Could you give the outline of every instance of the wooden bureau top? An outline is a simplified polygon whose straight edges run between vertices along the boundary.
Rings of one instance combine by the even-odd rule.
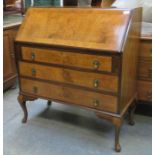
[[[130,21],[132,21],[132,13],[135,10],[123,9],[113,9],[91,8],[34,8],[30,8],[27,12],[26,16],[19,30],[16,38],[16,42],[31,43],[68,47],[74,47],[82,49],[89,49],[102,51],[106,51],[121,52],[125,41],[127,36]]]

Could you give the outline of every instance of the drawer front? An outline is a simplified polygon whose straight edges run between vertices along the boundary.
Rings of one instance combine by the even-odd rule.
[[[113,112],[113,113],[117,112],[117,97],[113,96],[105,95],[101,93],[97,93],[89,91],[78,89],[71,88],[67,87],[63,87],[58,85],[46,83],[44,82],[40,82],[33,80],[26,80],[28,79],[21,78],[20,81],[21,87],[21,91],[27,93],[45,98],[47,98],[53,100],[60,101],[72,104],[79,105],[95,109],[99,110],[103,110],[109,112]]]
[[[100,73],[85,72],[68,69],[66,69],[59,67],[55,67],[43,65],[33,64],[34,63],[19,62],[19,71],[21,76],[25,76],[33,78],[36,78],[44,80],[55,81],[63,83],[76,85],[90,88],[92,89],[104,91],[117,93],[118,89],[118,77],[113,75],[99,74]]]
[[[138,98],[139,100],[148,101],[152,101],[152,83],[150,82],[142,81],[138,81]]]
[[[36,62],[40,62],[53,64],[64,65],[68,66],[81,68],[86,69],[96,70],[110,72],[112,71],[112,57],[108,56],[99,56],[95,55],[83,54],[72,52],[67,52],[50,49],[42,49],[36,48],[22,47],[22,59],[25,60]]]
[[[138,68],[138,79],[141,80],[147,80],[151,81],[152,79],[152,62],[150,61],[145,61],[141,60],[143,61],[139,61]]]
[[[140,47],[140,51],[139,55],[140,57],[149,58],[151,59],[152,57],[152,42],[150,41],[141,41]]]

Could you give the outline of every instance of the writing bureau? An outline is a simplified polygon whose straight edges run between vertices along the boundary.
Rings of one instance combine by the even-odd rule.
[[[51,101],[54,101],[75,105],[94,111],[99,118],[111,121],[115,126],[115,150],[120,152],[119,135],[120,129],[125,114],[129,111],[129,123],[133,125],[133,112],[135,108],[135,102],[137,94],[136,86],[137,58],[139,44],[141,13],[141,8],[129,10],[130,9],[108,9],[86,8],[30,8],[27,13],[19,30],[15,41],[16,51],[16,61],[17,59],[19,86],[20,90],[18,100],[24,112],[24,117],[22,121],[24,124],[27,120],[27,114],[26,101],[40,98],[47,99],[49,105]]]

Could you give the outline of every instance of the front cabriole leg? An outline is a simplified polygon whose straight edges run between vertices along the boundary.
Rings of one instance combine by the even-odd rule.
[[[49,100],[48,99],[47,104],[48,107],[51,106],[52,102],[53,101]]]
[[[26,101],[29,101],[27,100],[32,101],[36,99],[37,98],[27,96],[20,94],[19,94],[18,98],[17,98],[20,105],[24,113],[23,120],[22,118],[22,123],[26,123],[27,122],[28,114],[26,103]]]
[[[120,135],[121,123],[122,125],[121,120],[117,120],[115,126],[115,150],[116,152],[120,152],[121,150],[121,148],[119,140]]]
[[[25,97],[23,95],[19,95],[18,97],[18,101],[24,113],[23,120],[22,118],[22,123],[26,123],[27,121],[28,114],[27,110]]]
[[[120,135],[120,131],[123,119],[123,115],[122,117],[117,117],[104,114],[98,113],[95,114],[99,117],[99,118],[104,119],[108,121],[109,121],[114,124],[115,128],[115,150],[116,152],[120,152],[121,150],[121,146],[119,140]]]
[[[132,105],[129,107],[128,111],[129,123],[130,125],[134,125],[135,124],[134,119],[134,114],[136,107],[136,101],[134,101]]]

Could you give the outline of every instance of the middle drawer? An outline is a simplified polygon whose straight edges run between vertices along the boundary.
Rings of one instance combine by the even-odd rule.
[[[21,76],[25,76],[44,80],[55,81],[63,83],[69,84],[86,87],[89,88],[99,90],[110,92],[117,93],[118,89],[118,76],[114,75],[102,74],[100,73],[86,72],[74,70],[58,67],[54,67],[50,66],[40,65],[32,63],[22,62],[20,60],[19,65],[19,72]]]

